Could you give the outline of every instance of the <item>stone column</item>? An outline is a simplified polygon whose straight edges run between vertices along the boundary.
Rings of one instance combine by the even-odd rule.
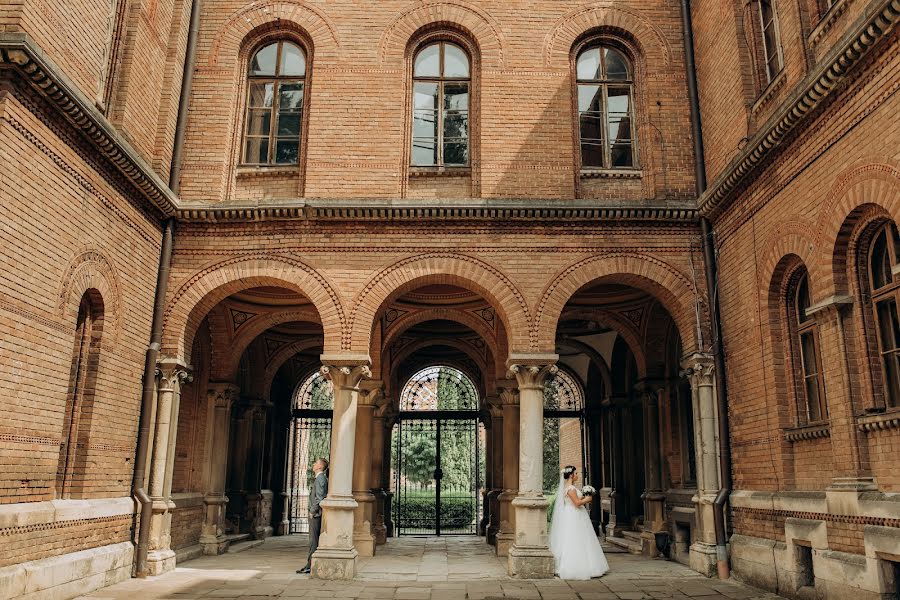
[[[164,359],[159,362],[157,368],[157,410],[150,468],[149,491],[152,501],[152,510],[148,559],[148,570],[151,575],[158,575],[173,569],[175,565],[175,554],[171,547],[171,511],[174,507],[169,496],[171,492],[171,474],[177,430],[178,410],[181,386],[189,377],[187,369],[183,362],[175,359]]]
[[[519,492],[512,504],[515,510],[515,542],[509,551],[508,571],[510,575],[525,579],[552,578],[555,574],[555,563],[548,546],[547,523],[547,509],[550,502],[543,496],[543,422],[544,382],[547,376],[555,374],[557,369],[553,363],[559,358],[555,355],[542,355],[509,359],[509,371],[517,380],[520,399],[519,448],[520,452],[518,485]]]
[[[393,429],[399,416],[391,410],[392,403],[388,402],[384,418],[384,431],[385,441],[383,449],[383,458],[382,463],[383,467],[380,480],[384,498],[382,503],[383,517],[386,537],[394,537],[394,524],[392,514],[393,507],[392,505],[394,493],[392,487],[393,483],[390,479],[392,451],[392,435]]]
[[[369,481],[370,490],[375,497],[374,512],[372,531],[376,546],[386,544],[387,530],[385,523],[384,504],[386,496],[382,481],[383,477],[382,472],[385,467],[385,447],[388,435],[385,423],[385,417],[391,406],[391,402],[381,394],[381,401],[376,403],[373,419],[370,455],[371,462],[370,466]]]
[[[491,434],[489,441],[492,451],[492,461],[487,466],[492,472],[492,488],[489,493],[490,515],[486,537],[489,544],[496,546],[496,536],[500,529],[500,496],[503,490],[504,480],[503,464],[504,460],[503,431],[504,426],[502,402],[499,397],[490,406]]]
[[[209,423],[212,434],[208,436],[209,444],[205,452],[209,465],[209,479],[204,499],[205,513],[199,541],[205,555],[219,555],[227,549],[224,528],[226,506],[228,501],[225,491],[226,470],[229,453],[229,437],[231,421],[231,408],[239,393],[239,388],[231,383],[211,383],[207,393],[208,406],[212,414]]]
[[[375,389],[361,390],[358,394],[357,414],[355,440],[355,454],[353,468],[353,497],[357,504],[354,514],[354,524],[353,543],[360,556],[373,556],[375,552],[375,538],[373,531],[375,497],[371,490],[370,482],[374,450],[373,438],[375,434],[373,428],[376,403],[384,394],[379,386]]]
[[[717,430],[717,412],[715,392],[715,373],[713,357],[703,353],[694,353],[683,359],[682,366],[691,383],[696,446],[697,450],[697,475],[698,493],[694,499],[699,533],[690,548],[690,567],[711,577],[716,571],[716,553],[713,502],[718,492],[720,480],[719,476]]]
[[[352,579],[356,573],[356,562],[358,553],[353,544],[354,522],[354,512],[358,505],[352,494],[353,471],[359,386],[360,381],[371,376],[368,357],[350,356],[323,356],[322,374],[333,383],[334,405],[332,425],[329,493],[321,505],[323,512],[322,533],[318,549],[312,557],[312,576],[321,579]]]
[[[251,524],[251,532],[255,539],[264,539],[272,535],[271,518],[273,495],[272,491],[263,488],[265,448],[268,442],[267,437],[267,423],[272,404],[264,402],[259,402],[248,408],[250,434],[246,482],[244,488],[247,492],[246,497],[246,515]]]
[[[660,395],[665,391],[661,384],[642,380],[635,388],[640,395],[643,407],[643,421],[645,468],[644,513],[644,524],[641,536],[642,553],[653,558],[658,554],[654,534],[665,531],[665,495],[662,490],[662,458],[660,452],[660,442],[659,413]]]
[[[496,541],[496,555],[502,557],[507,556],[515,538],[515,515],[511,503],[518,493],[519,461],[519,393],[512,382],[507,382],[507,387],[500,388],[500,397],[503,415],[502,456],[503,489],[499,496],[499,528],[495,537]]]
[[[607,415],[608,421],[607,425],[609,458],[611,475],[610,480],[609,503],[609,518],[606,528],[606,536],[611,537],[617,537],[627,524],[623,520],[627,511],[624,506],[625,492],[624,480],[625,470],[625,463],[623,437],[623,406],[628,402],[628,398],[616,397],[611,397]]]
[[[487,531],[490,520],[490,493],[494,486],[492,464],[494,459],[491,441],[492,431],[492,423],[489,411],[485,411],[482,418],[484,426],[486,443],[485,446],[485,477],[481,500],[482,504],[482,517],[477,525],[477,535],[487,537]],[[493,399],[486,399],[486,405],[490,405]]]
[[[294,484],[293,480],[294,450],[295,441],[294,436],[295,428],[292,414],[285,423],[284,441],[285,439],[284,452],[285,455],[283,480],[281,496],[282,506],[282,518],[278,528],[278,535],[282,536],[290,534],[291,518],[290,512],[291,508],[291,495]]]

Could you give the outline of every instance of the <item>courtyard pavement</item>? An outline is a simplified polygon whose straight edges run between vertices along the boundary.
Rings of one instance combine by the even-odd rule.
[[[422,600],[634,600],[647,598],[715,600],[719,599],[752,600],[774,599],[778,597],[738,583],[707,579],[680,564],[659,559],[651,560],[610,550],[607,554],[611,569],[604,577],[590,581],[532,580],[511,579],[506,574],[505,563],[492,554],[492,548],[476,537],[408,538],[392,539],[372,558],[360,559],[358,579],[348,582],[321,581],[294,572],[303,565],[307,550],[305,535],[273,538],[254,548],[217,557],[203,557],[183,563],[173,571],[158,577],[128,580],[80,598],[93,600],[220,599],[264,600],[269,598]]]

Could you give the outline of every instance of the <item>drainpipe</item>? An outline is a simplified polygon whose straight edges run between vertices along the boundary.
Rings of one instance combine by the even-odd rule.
[[[188,117],[188,109],[196,60],[196,47],[200,24],[201,0],[194,0],[192,3],[182,82],[171,163],[170,169],[169,184],[170,189],[177,194],[180,190],[180,182],[182,162],[182,154]]]
[[[722,341],[717,291],[717,266],[712,225],[706,217],[701,217],[700,222],[703,246],[706,285],[708,289],[714,363],[716,374],[716,390],[718,417],[719,463],[721,486],[714,501],[713,508],[717,561],[717,571],[720,579],[727,579],[731,576],[727,553],[727,540],[725,507],[732,489],[730,445],[725,377],[725,365]],[[696,74],[690,0],[681,0],[681,5],[688,89],[695,160],[695,176],[698,198],[707,188],[704,147],[703,143]]]
[[[141,505],[140,516],[140,527],[136,551],[135,566],[135,576],[144,578],[147,574],[147,558],[149,545],[150,523],[152,516],[152,500],[144,488],[145,468],[150,443],[150,423],[156,386],[156,366],[162,339],[163,311],[171,260],[174,228],[174,218],[166,220],[163,236],[153,309],[150,342],[146,352],[138,441],[137,445],[132,486],[132,494]]]

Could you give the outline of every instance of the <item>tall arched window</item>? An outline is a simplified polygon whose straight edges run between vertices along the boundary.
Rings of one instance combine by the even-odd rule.
[[[76,480],[84,480],[83,468],[78,467],[79,452],[84,446],[87,428],[83,426],[83,417],[91,412],[98,370],[100,343],[103,319],[103,304],[99,294],[94,290],[88,290],[81,299],[77,318],[70,375],[69,390],[66,399],[66,404],[56,476],[56,492],[58,498],[67,498],[73,493]]]
[[[259,165],[295,165],[299,163],[306,71],[306,55],[302,48],[289,41],[277,41],[264,46],[255,52],[249,64],[248,77],[248,94],[243,159],[244,164]]]
[[[823,378],[821,372],[822,365],[817,324],[815,318],[807,312],[811,304],[809,290],[808,273],[803,269],[794,276],[795,280],[789,291],[789,328],[791,332],[791,342],[795,347],[794,355],[796,363],[794,369],[798,392],[798,413],[801,424],[818,422],[827,418],[827,409]]]
[[[469,165],[469,126],[471,73],[469,56],[460,46],[446,41],[430,43],[419,49],[414,56],[412,103],[413,114],[412,131],[411,164],[415,167],[464,167]]]
[[[771,82],[783,67],[783,62],[776,8],[774,0],[758,0],[760,32],[763,54],[762,58],[765,66],[766,83]]]
[[[869,293],[870,292],[879,352],[883,372],[885,400],[889,407],[900,407],[900,314],[897,309],[900,302],[900,269],[898,261],[900,257],[900,237],[896,226],[892,223],[885,223],[875,234],[869,250],[868,265]]]
[[[576,70],[579,128],[579,139],[582,168],[631,168],[637,166],[634,139],[633,74],[632,65],[623,53],[607,45],[590,45],[579,52],[576,61]]]

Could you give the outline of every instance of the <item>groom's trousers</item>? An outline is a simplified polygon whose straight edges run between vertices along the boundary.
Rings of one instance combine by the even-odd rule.
[[[321,522],[322,518],[320,514],[319,516],[309,516],[309,545],[310,543],[307,565],[311,565],[311,560],[313,553],[317,550],[321,529]]]

